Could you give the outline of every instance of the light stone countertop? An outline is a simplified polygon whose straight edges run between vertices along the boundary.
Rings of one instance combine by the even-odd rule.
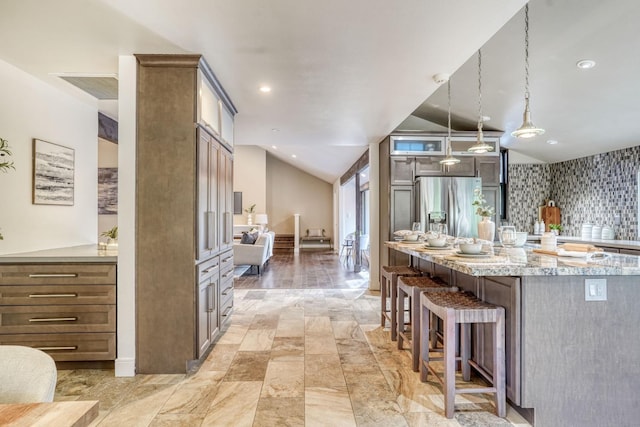
[[[561,235],[557,237],[559,243],[569,242],[572,243],[578,243],[591,244],[597,246],[611,247],[623,249],[640,250],[640,241],[626,240],[589,239],[582,239],[581,237],[565,236]],[[541,241],[541,235],[535,235],[529,234],[527,241]]]
[[[456,249],[446,250],[435,250],[425,248],[423,244],[410,244],[394,242],[385,242],[386,246],[399,251],[446,267],[473,276],[601,276],[624,275],[640,275],[640,257],[632,255],[608,254],[602,259],[588,261],[586,258],[564,257],[534,253],[533,249],[540,246],[529,244],[521,248],[503,248],[498,246],[494,247],[494,255],[488,258],[462,258],[455,255]]]
[[[33,263],[57,263],[61,262],[78,263],[117,263],[118,250],[103,250],[98,248],[98,245],[93,244],[86,245],[67,247],[20,253],[0,255],[0,264]]]

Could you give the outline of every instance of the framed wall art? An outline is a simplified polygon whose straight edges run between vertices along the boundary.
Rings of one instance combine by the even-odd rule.
[[[60,205],[74,205],[74,166],[75,154],[74,149],[37,139],[33,139],[33,204]]]
[[[102,215],[117,214],[118,200],[118,168],[98,168],[98,214]]]

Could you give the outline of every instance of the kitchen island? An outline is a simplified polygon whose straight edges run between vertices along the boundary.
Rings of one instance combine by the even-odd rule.
[[[545,255],[533,252],[533,248],[495,248],[494,253],[485,258],[464,258],[456,256],[454,250],[428,249],[423,245],[386,242],[387,247],[410,255],[413,265],[488,302],[505,307],[506,318],[507,398],[534,426],[636,426],[640,420],[640,380],[640,311],[637,306],[640,299],[640,258],[632,255],[608,254],[603,259],[593,260]],[[490,327],[476,327],[474,331],[473,356],[480,365],[492,372],[492,339]]]

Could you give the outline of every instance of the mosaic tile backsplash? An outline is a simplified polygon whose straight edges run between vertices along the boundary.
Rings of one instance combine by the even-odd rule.
[[[561,210],[562,234],[570,236],[580,236],[582,223],[614,226],[616,239],[625,240],[638,240],[638,190],[637,185],[640,162],[640,146],[629,148],[568,161],[551,164],[509,164],[507,219],[519,229],[532,232],[537,213],[537,206],[542,205],[546,199],[554,200]],[[620,216],[620,225],[614,225],[616,215]]]

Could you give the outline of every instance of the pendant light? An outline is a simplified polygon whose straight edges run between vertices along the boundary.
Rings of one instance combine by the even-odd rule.
[[[477,142],[467,150],[470,152],[477,154],[481,154],[493,151],[494,147],[484,142],[483,135],[483,125],[482,104],[481,75],[482,57],[481,50],[478,50],[478,118],[478,127]]]
[[[531,121],[529,103],[529,43],[528,39],[529,25],[529,6],[527,3],[525,6],[525,108],[523,116],[523,124],[510,135],[519,138],[531,138],[543,134],[545,131],[541,128],[536,128]]]
[[[450,81],[450,77],[447,81],[448,110],[448,134],[446,144],[446,157],[439,162],[440,164],[448,166],[453,165],[460,163],[460,160],[456,158],[451,155],[451,98]]]

